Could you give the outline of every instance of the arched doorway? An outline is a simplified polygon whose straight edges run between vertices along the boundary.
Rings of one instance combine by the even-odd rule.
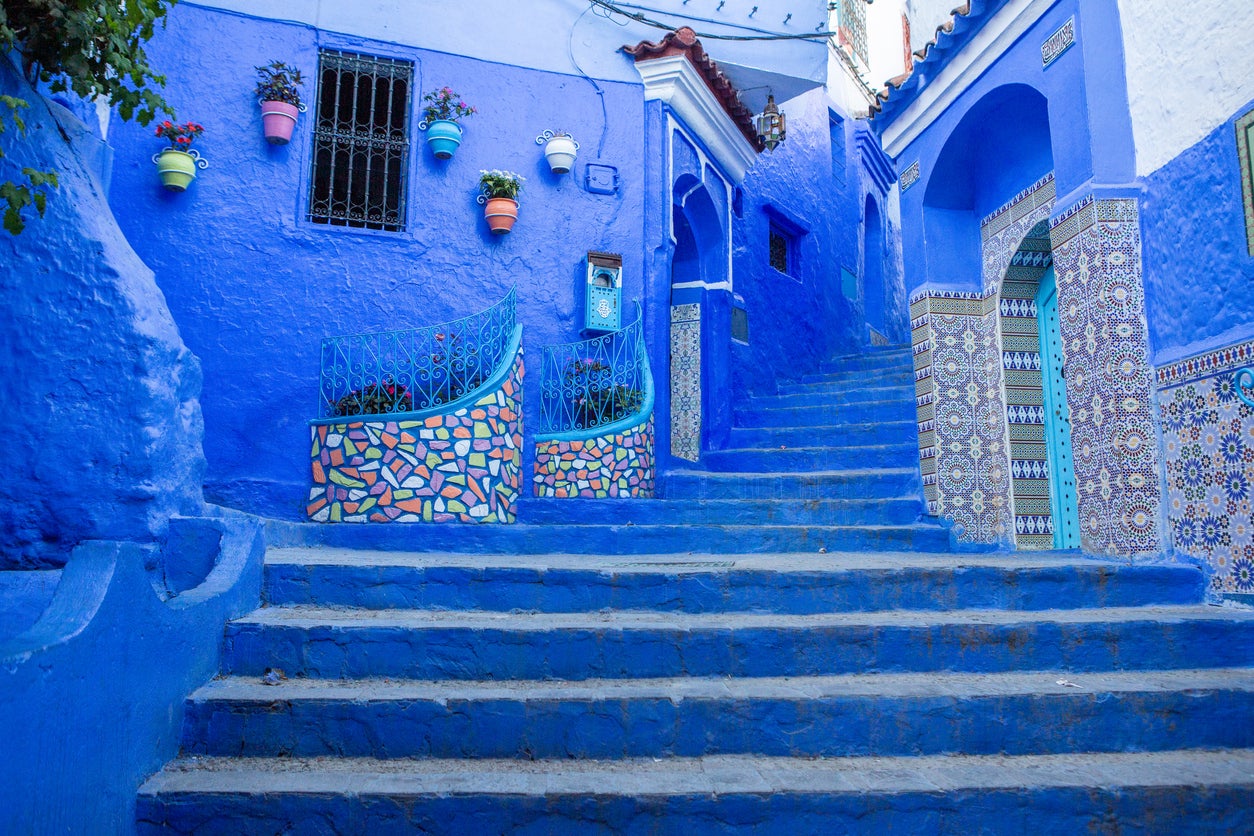
[[[1076,485],[1071,454],[1070,421],[1066,395],[1065,369],[1048,223],[1044,220],[1029,231],[1014,254],[1001,283],[998,301],[999,327],[1011,465],[1016,547],[1023,549],[1079,548],[1080,544]]]
[[[725,286],[728,270],[726,233],[718,208],[701,180],[686,174],[678,179],[673,190],[672,221],[675,248],[671,261],[670,397],[671,455],[679,459],[697,462],[702,450],[717,446],[718,436],[730,429],[730,385],[727,353],[730,335],[730,292]]]

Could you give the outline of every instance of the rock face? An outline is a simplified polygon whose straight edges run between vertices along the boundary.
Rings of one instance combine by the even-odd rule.
[[[28,100],[25,134],[6,126],[0,182],[15,179],[23,166],[56,171],[61,185],[49,198],[46,217],[32,219],[19,237],[0,231],[0,296],[4,318],[0,330],[0,399],[5,427],[5,478],[0,486],[0,568],[29,568],[62,564],[71,546],[87,538],[150,541],[160,536],[171,513],[195,514],[202,508],[203,453],[199,361],[185,346],[151,270],[135,254],[115,222],[93,162],[108,157],[101,141],[65,110],[34,93],[8,64],[0,61],[0,93]]]

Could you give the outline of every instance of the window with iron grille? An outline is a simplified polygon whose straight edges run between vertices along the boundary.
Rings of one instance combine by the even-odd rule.
[[[320,51],[315,134],[309,201],[308,220],[315,223],[389,231],[405,230],[406,184],[410,138],[409,131],[413,63],[331,50]]]
[[[864,66],[869,66],[869,48],[867,36],[865,0],[838,0],[839,18],[839,30],[841,43],[848,48],[856,58],[860,59]]]
[[[771,266],[776,270],[787,275],[792,275],[792,241],[790,236],[776,225],[772,223],[770,227],[769,238],[769,258]]]

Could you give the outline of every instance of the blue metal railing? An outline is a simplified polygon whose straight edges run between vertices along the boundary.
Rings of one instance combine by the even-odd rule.
[[[1236,393],[1241,400],[1252,409],[1254,409],[1254,368],[1245,368],[1236,372],[1234,376],[1234,385]]]
[[[485,311],[454,321],[417,329],[324,338],[322,345],[319,418],[328,418],[421,411],[446,404],[468,395],[493,376],[502,363],[516,328],[516,294],[513,288],[501,301]]]
[[[643,335],[641,308],[637,301],[635,321],[620,330],[598,337],[577,342],[548,346],[543,349],[541,373],[541,413],[539,435],[577,433],[604,427],[630,419],[643,417],[652,406],[652,382]]]

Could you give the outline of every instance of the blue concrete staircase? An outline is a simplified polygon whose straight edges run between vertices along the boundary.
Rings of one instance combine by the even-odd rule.
[[[480,550],[474,538],[449,551],[425,541],[441,527],[408,527],[409,540],[368,551],[300,540],[311,529],[276,526],[265,569],[265,606],[226,627],[222,674],[187,700],[182,754],[140,789],[137,814],[141,833],[902,833],[1249,832],[1254,801],[1254,612],[1203,605],[1204,579],[1189,566],[1108,564],[1065,553],[951,555],[940,527],[919,522],[917,493],[900,436],[864,429],[887,398],[850,396],[870,372],[892,392],[905,388],[902,351],[835,363],[828,373],[747,406],[738,416],[737,452],[705,457],[703,469],[668,478],[666,499],[648,503],[531,503],[524,525],[492,529],[507,545]],[[852,468],[835,462],[850,448],[867,450]],[[791,545],[771,554],[758,535]]]

